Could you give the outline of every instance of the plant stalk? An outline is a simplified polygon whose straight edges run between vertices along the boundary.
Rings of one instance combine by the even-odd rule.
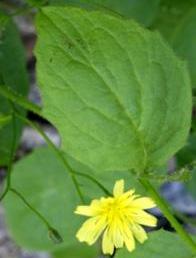
[[[29,203],[22,194],[15,189],[13,188],[8,189],[17,196],[31,211],[45,224],[47,228],[49,233],[49,237],[56,243],[59,243],[63,242],[63,239],[56,229],[52,227],[45,217]]]
[[[196,245],[192,239],[173,215],[168,207],[168,205],[164,199],[162,198],[154,187],[147,179],[141,179],[143,178],[139,179],[139,180],[143,186],[147,189],[149,193],[157,205],[161,210],[165,216],[168,220],[179,235],[184,242],[191,248],[194,254],[196,254]]]
[[[13,162],[14,157],[15,153],[16,136],[16,121],[15,117],[14,106],[12,105],[13,106],[12,121],[13,138],[11,147],[10,152],[10,157],[8,166],[7,171],[7,175],[6,186],[4,191],[0,197],[0,202],[2,201],[7,194],[11,186],[11,174]]]

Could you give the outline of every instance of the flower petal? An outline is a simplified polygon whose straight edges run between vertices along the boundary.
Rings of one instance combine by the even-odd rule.
[[[113,222],[111,228],[110,226],[110,230],[112,237],[113,242],[115,247],[118,248],[122,248],[123,246],[123,237],[121,232],[122,228],[122,223],[116,219],[113,219]]]
[[[128,234],[124,234],[124,241],[127,248],[129,252],[132,252],[135,248],[135,241],[131,232],[129,229],[130,232]]]
[[[136,224],[132,224],[131,227],[131,231],[132,231],[135,238],[141,243],[142,243],[147,239],[147,235],[145,231],[140,225]]]
[[[96,241],[103,231],[106,226],[106,222],[105,218],[100,218],[94,217],[89,219],[85,222],[84,222],[82,226],[77,233],[76,236],[80,242],[86,242],[90,245],[91,245]]]
[[[153,216],[144,211],[140,210],[137,214],[138,215],[134,215],[133,219],[136,223],[148,226],[155,227],[157,225],[157,221],[156,217]]]
[[[102,244],[102,249],[104,254],[110,254],[112,255],[114,251],[114,245],[111,238],[111,234],[109,234],[109,232],[108,228],[107,228],[104,233],[103,235]]]
[[[91,206],[78,206],[74,212],[74,213],[86,216],[93,216],[93,212],[91,208]]]
[[[113,189],[113,193],[114,197],[117,197],[123,194],[124,190],[124,180],[123,179],[121,180],[116,181],[116,182]]]
[[[76,235],[76,236],[80,242],[84,242],[84,241],[88,242],[88,233],[92,228],[94,226],[94,222],[95,218],[90,218],[92,219],[89,219],[83,223],[81,227],[78,231]]]
[[[155,207],[156,205],[152,199],[147,197],[141,197],[143,198],[138,198],[134,200],[133,200],[132,204],[134,204],[132,205],[142,209],[149,209]]]
[[[77,206],[76,211],[75,209],[74,213],[82,215],[91,217],[92,216],[97,216],[99,213],[101,209],[101,204],[102,204],[100,200],[96,200],[96,199],[92,201],[90,205],[87,205]]]

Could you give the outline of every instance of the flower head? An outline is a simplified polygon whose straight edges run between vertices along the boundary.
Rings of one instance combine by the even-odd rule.
[[[103,197],[98,200],[93,200],[89,206],[78,206],[75,213],[86,216],[90,218],[85,221],[82,226],[77,233],[76,236],[80,242],[87,242],[90,246],[97,240],[103,232],[102,245],[102,249],[104,254],[112,254],[115,248],[121,248],[125,245],[130,252],[135,248],[135,239],[142,243],[147,239],[147,235],[142,226],[140,225],[151,226],[156,226],[158,220],[153,216],[149,214],[143,210],[155,207],[155,203],[149,198],[145,197],[140,197],[134,194],[134,190],[130,190],[124,193],[124,180],[120,180],[115,183],[113,190],[113,197]]]

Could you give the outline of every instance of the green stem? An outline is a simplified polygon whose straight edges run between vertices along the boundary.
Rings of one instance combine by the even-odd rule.
[[[76,178],[75,177],[74,173],[71,173],[70,174],[70,170],[72,172],[72,170],[71,168],[66,161],[62,153],[61,152],[48,137],[41,128],[31,121],[18,113],[19,112],[16,112],[16,116],[21,120],[28,124],[38,132],[44,139],[48,145],[56,154],[60,159],[61,160],[62,160],[65,167],[67,172],[69,172],[72,179],[75,186],[77,192],[83,204],[84,202],[84,198],[81,191],[78,183]]]
[[[146,188],[153,199],[157,205],[161,210],[165,216],[182,239],[193,251],[195,254],[196,252],[196,245],[192,239],[188,234],[177,220],[173,215],[168,207],[168,205],[166,202],[159,194],[153,186],[148,180],[144,179],[140,179],[141,184]]]
[[[83,195],[78,182],[74,174],[72,173],[70,173],[72,180],[75,186],[77,192],[79,196],[82,203],[84,204],[85,203],[85,199]]]
[[[28,208],[35,214],[39,217],[41,221],[45,224],[48,229],[51,228],[50,223],[46,220],[44,216],[32,206],[29,203],[22,194],[17,191],[16,189],[12,188],[10,188],[11,193],[12,192],[19,197]]]
[[[53,228],[43,215],[30,204],[25,198],[22,194],[15,189],[13,188],[8,189],[17,196],[31,211],[45,224],[48,230],[50,238],[56,243],[60,243],[64,240],[62,238],[56,229]]]
[[[74,171],[75,174],[79,176],[84,177],[88,179],[94,183],[108,196],[112,196],[112,193],[105,188],[100,182],[93,177],[87,174],[86,174],[79,172]]]
[[[8,192],[11,186],[11,173],[13,161],[15,152],[16,138],[16,124],[15,117],[15,113],[13,110],[12,117],[12,125],[13,137],[12,144],[10,152],[10,158],[7,171],[7,174],[6,187],[0,198],[0,202],[2,201]]]
[[[25,109],[30,110],[34,113],[40,115],[41,117],[41,107],[38,106],[29,101],[23,96],[17,93],[10,88],[4,86],[0,86],[0,95],[4,97],[17,104]]]

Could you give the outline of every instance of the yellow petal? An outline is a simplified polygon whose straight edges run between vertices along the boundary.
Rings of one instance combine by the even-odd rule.
[[[123,179],[121,180],[116,181],[116,182],[113,189],[113,193],[114,197],[117,197],[123,194],[124,190],[124,180]]]
[[[88,242],[88,232],[91,231],[94,226],[95,222],[95,218],[91,218],[89,219],[83,223],[81,227],[78,231],[76,235],[76,236],[80,242]]]
[[[102,249],[104,254],[110,254],[112,255],[114,251],[114,245],[112,241],[111,236],[109,233],[108,227],[103,234],[102,245]]]
[[[119,230],[116,230],[115,234],[113,236],[113,241],[116,248],[122,248],[123,246],[123,238]]]
[[[133,200],[132,204],[134,204],[132,205],[142,209],[149,209],[155,207],[156,205],[152,199],[147,197],[143,197],[141,198],[140,198]]]
[[[136,224],[132,224],[131,227],[131,231],[132,231],[135,238],[141,243],[142,243],[147,239],[147,235],[145,231],[140,225]]]
[[[152,226],[153,227],[157,225],[157,221],[156,217],[153,216],[144,211],[140,210],[137,215],[134,215],[133,218],[134,222],[136,222],[136,223],[148,226]]]
[[[137,195],[134,195],[135,189],[134,189],[124,192],[122,196],[121,195],[122,199],[132,199]]]
[[[120,228],[121,230],[122,225],[121,222],[114,219],[114,220],[110,229],[111,234],[113,242],[116,248],[122,248],[123,246],[123,238]]]
[[[123,239],[125,243],[125,245],[130,252],[134,250],[135,248],[135,241],[133,237],[133,234],[130,229],[128,221],[124,221],[126,220],[122,221],[122,228],[121,226],[122,231]]]
[[[86,216],[93,216],[93,214],[92,210],[90,206],[78,206],[74,212],[74,213]]]
[[[74,213],[86,216],[94,216],[98,215],[99,212],[101,208],[101,201],[96,199],[92,201],[90,205],[87,206],[87,205],[78,206],[75,211]]]
[[[125,233],[124,238],[125,244],[129,252],[132,252],[135,248],[135,241],[131,232],[130,231],[128,235],[126,234]]]
[[[77,233],[76,236],[80,242],[86,242],[90,245],[91,245],[96,241],[103,231],[106,226],[106,223],[105,218],[100,218],[94,217],[89,219],[85,222],[83,224]]]

